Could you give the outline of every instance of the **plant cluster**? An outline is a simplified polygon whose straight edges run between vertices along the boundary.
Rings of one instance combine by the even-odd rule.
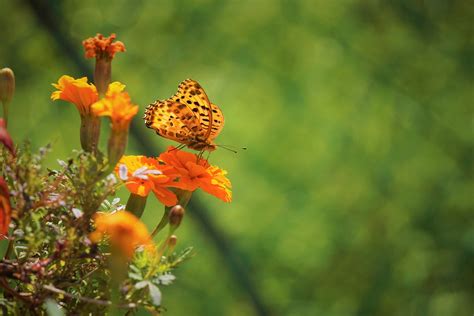
[[[5,250],[0,260],[0,308],[4,314],[29,315],[97,315],[116,312],[129,315],[142,308],[154,314],[163,312],[160,288],[174,282],[173,270],[193,254],[190,247],[176,253],[177,236],[176,232],[182,221],[186,207],[194,191],[200,188],[226,202],[231,202],[231,185],[224,170],[210,164],[202,156],[171,147],[157,157],[133,156],[125,155],[130,123],[138,112],[138,106],[133,104],[124,84],[111,81],[112,62],[116,53],[125,51],[125,45],[112,35],[107,38],[99,34],[83,42],[86,58],[95,58],[94,83],[89,83],[86,77],[77,79],[64,75],[54,85],[51,100],[61,100],[75,105],[80,115],[80,150],[74,151],[70,159],[59,160],[56,168],[45,168],[42,161],[51,151],[49,144],[35,151],[27,140],[16,147],[8,131],[8,110],[15,91],[14,72],[7,68],[0,70],[0,100],[3,106],[3,117],[0,122],[0,238]],[[164,205],[164,212],[151,234],[141,219],[150,192]],[[111,127],[106,151],[102,151],[98,143],[103,116],[109,119]],[[114,195],[123,186],[131,193],[125,205]],[[158,233],[167,227],[160,240],[155,241]]]

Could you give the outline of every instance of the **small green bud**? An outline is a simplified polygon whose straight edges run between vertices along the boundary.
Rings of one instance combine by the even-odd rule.
[[[0,69],[0,100],[3,105],[3,117],[5,121],[5,125],[7,125],[8,119],[8,110],[9,104],[13,97],[15,89],[15,77],[13,71],[9,68]]]
[[[9,68],[4,68],[0,70],[0,99],[4,104],[10,102],[12,99],[14,94],[15,88],[15,77],[13,71]]]

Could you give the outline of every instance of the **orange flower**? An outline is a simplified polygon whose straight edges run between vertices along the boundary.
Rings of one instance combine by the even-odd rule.
[[[179,182],[174,182],[174,186],[183,190],[192,191],[201,188],[208,193],[213,195],[226,202],[230,202],[232,198],[231,188],[231,184],[228,178],[225,176],[227,172],[216,166],[209,165],[208,161],[204,159],[200,159],[194,154],[179,150],[173,147],[169,147],[167,151],[159,156],[158,159],[166,165],[174,167],[179,176]]]
[[[96,230],[89,235],[92,242],[97,243],[107,234],[110,238],[110,242],[112,246],[121,250],[126,257],[131,258],[133,255],[137,246],[144,245],[149,250],[153,249],[152,241],[146,226],[134,215],[126,211],[118,211],[113,213],[96,213],[94,220]]]
[[[92,105],[92,112],[98,116],[110,116],[112,124],[112,129],[117,130],[127,130],[132,119],[138,112],[138,106],[131,103],[130,97],[128,93],[123,91],[126,86],[118,82],[112,82],[109,86],[104,98]]]
[[[11,218],[11,207],[10,203],[8,187],[4,179],[0,177],[0,239],[6,238],[8,231]]]
[[[56,100],[60,99],[75,104],[81,115],[87,115],[90,113],[90,109],[91,105],[98,101],[99,97],[96,87],[92,84],[87,83],[87,78],[85,77],[79,79],[75,79],[71,76],[63,75],[58,81],[58,83],[52,85],[58,90],[53,92],[51,95],[51,100]]]
[[[116,52],[125,52],[125,45],[120,41],[113,42],[117,36],[113,33],[108,37],[104,37],[103,35],[98,33],[95,37],[92,37],[85,40],[82,43],[85,50],[85,54],[86,58],[90,58],[95,57],[98,59],[103,58],[113,59]]]
[[[160,165],[156,159],[143,156],[123,156],[115,170],[119,177],[126,182],[127,189],[132,193],[140,196],[145,197],[152,191],[160,202],[167,206],[172,206],[177,204],[177,196],[167,188],[172,186],[177,175],[172,167]]]

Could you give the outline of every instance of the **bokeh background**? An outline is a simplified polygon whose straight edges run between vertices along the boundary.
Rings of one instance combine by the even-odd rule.
[[[81,41],[99,32],[108,35],[114,31],[126,45],[128,51],[117,55],[113,64],[113,79],[123,82],[142,112],[147,104],[173,95],[180,81],[189,77],[200,81],[212,101],[222,107],[227,123],[217,143],[249,148],[236,154],[219,149],[210,156],[211,162],[227,169],[233,184],[234,201],[228,205],[199,191],[179,232],[180,247],[195,246],[196,256],[176,271],[177,281],[173,286],[162,288],[167,315],[471,315],[474,311],[474,248],[472,156],[473,134],[473,52],[472,39],[473,3],[468,1],[288,1],[255,0],[99,1],[87,0],[63,1],[0,1],[0,67],[11,67],[16,73],[17,90],[11,110],[10,130],[17,143],[28,138],[37,148],[51,141],[54,149],[46,164],[56,166],[56,158],[66,159],[78,145],[79,118],[73,105],[50,101],[51,86],[63,73],[78,77],[90,73],[94,62],[83,58]],[[172,143],[157,136],[136,116],[127,153],[157,154]],[[160,217],[163,208],[151,199],[143,220],[152,228]]]

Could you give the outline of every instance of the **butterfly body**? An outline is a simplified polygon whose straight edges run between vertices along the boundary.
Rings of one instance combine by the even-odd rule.
[[[216,146],[213,141],[218,135],[222,129],[224,124],[224,118],[221,110],[216,105],[211,103],[202,87],[195,81],[191,79],[187,79],[180,84],[178,88],[178,92],[170,98],[165,100],[158,100],[147,106],[144,117],[146,126],[156,131],[156,133],[168,139],[174,140],[192,149],[200,151],[211,151],[215,150]]]

